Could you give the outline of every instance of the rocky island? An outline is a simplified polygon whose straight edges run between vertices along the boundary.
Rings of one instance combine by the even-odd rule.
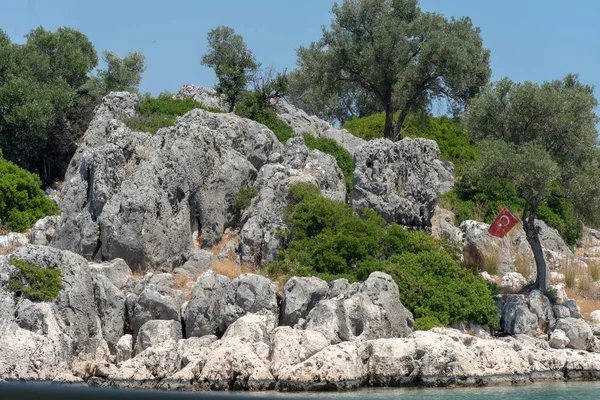
[[[575,301],[569,300],[562,284],[552,285],[546,294],[536,290],[522,290],[530,279],[515,272],[517,260],[533,256],[523,231],[501,240],[488,234],[486,224],[470,220],[454,227],[451,213],[436,207],[440,194],[452,188],[456,172],[450,163],[441,161],[438,146],[433,140],[415,139],[364,141],[286,103],[276,104],[277,116],[291,126],[297,136],[283,145],[266,126],[237,116],[195,109],[176,119],[176,125],[160,129],[155,135],[130,129],[124,121],[138,113],[139,97],[127,92],[114,92],[103,98],[68,168],[58,201],[62,214],[41,219],[27,235],[12,233],[0,237],[4,255],[0,255],[0,379],[84,382],[90,385],[181,390],[341,390],[372,386],[431,386],[511,384],[545,380],[598,379],[600,372],[600,326],[586,323]],[[295,276],[281,282],[250,271],[229,277],[219,273],[219,262],[262,267],[277,259],[290,202],[289,187],[302,182],[316,186],[325,198],[341,202],[348,198],[355,211],[370,210],[409,229],[431,230],[433,235],[457,246],[464,261],[475,263],[499,251],[497,276],[481,274],[504,289],[495,298],[499,326],[489,330],[473,322],[416,331],[414,314],[402,304],[397,283],[388,272],[371,272],[363,282]],[[8,289],[18,270],[13,258],[44,269],[59,270],[63,287],[54,300],[31,301]],[[305,133],[333,140],[353,157],[353,192],[348,194],[343,173],[334,157],[305,145]],[[575,257],[555,230],[538,220],[545,257],[550,266]],[[220,107],[218,99],[211,90],[185,85],[176,96]],[[235,207],[237,194],[250,187],[256,193],[241,212]],[[586,237],[600,249],[600,233],[588,228]]]

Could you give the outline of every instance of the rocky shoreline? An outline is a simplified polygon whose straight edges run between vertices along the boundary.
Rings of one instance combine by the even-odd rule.
[[[232,280],[208,270],[194,282],[190,299],[185,301],[171,274],[150,274],[135,278],[121,259],[96,265],[71,252],[44,246],[29,245],[16,249],[13,256],[61,271],[66,285],[60,299],[51,302],[33,303],[28,300],[17,302],[13,294],[0,289],[0,378],[7,380],[31,380],[77,383],[106,387],[184,390],[273,390],[284,391],[347,390],[367,387],[512,385],[547,380],[591,380],[600,378],[600,356],[597,339],[585,321],[570,316],[547,321],[549,300],[543,296],[531,295],[522,303],[518,294],[506,296],[502,310],[503,336],[493,337],[480,328],[467,333],[456,329],[434,328],[428,331],[413,331],[411,313],[398,301],[398,288],[390,275],[374,272],[365,282],[350,284],[343,279],[327,283],[317,278],[292,278],[284,286],[282,294],[277,292],[275,283],[260,275],[244,274]],[[4,256],[0,261],[0,288],[4,288],[12,266]],[[566,343],[555,344],[550,338],[560,322],[565,326]]]

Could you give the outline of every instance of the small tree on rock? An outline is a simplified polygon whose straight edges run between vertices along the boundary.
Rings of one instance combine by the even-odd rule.
[[[201,64],[213,68],[217,76],[218,82],[215,87],[218,94],[224,95],[229,104],[229,112],[233,112],[235,109],[236,102],[245,89],[254,72],[258,69],[260,65],[255,58],[244,42],[242,36],[236,34],[232,28],[224,26],[220,26],[208,32],[207,36],[209,52],[201,57]]]
[[[474,168],[475,177],[483,181],[500,178],[510,181],[525,200],[522,220],[524,229],[535,258],[537,274],[536,286],[541,290],[546,290],[548,284],[547,269],[538,232],[535,225],[535,219],[538,207],[549,196],[551,185],[561,185],[563,196],[573,203],[577,212],[584,221],[597,222],[600,217],[600,177],[598,141],[595,124],[599,121],[594,112],[597,102],[593,95],[593,87],[580,83],[576,75],[568,75],[562,80],[557,80],[539,85],[531,82],[520,84],[504,79],[487,87],[467,108],[463,121],[475,140],[480,142],[481,156]]]

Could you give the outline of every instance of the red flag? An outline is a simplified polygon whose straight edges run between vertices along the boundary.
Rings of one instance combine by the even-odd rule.
[[[503,207],[499,214],[493,223],[490,227],[488,231],[490,234],[501,238],[505,236],[519,221],[506,207]]]

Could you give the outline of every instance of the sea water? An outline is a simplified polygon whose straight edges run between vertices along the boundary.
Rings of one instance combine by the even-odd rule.
[[[537,383],[523,386],[502,386],[470,388],[417,388],[395,389],[365,389],[349,392],[317,393],[241,392],[227,393],[181,392],[153,390],[107,389],[84,386],[62,385],[43,383],[16,383],[0,383],[0,400],[96,400],[100,399],[121,400],[190,400],[194,399],[203,400],[239,400],[247,397],[253,400],[268,399],[290,400],[301,399],[317,400],[322,399],[351,399],[382,400],[401,399],[405,400],[418,399],[441,399],[445,400],[466,399],[538,400],[573,399],[600,399],[600,382]]]

